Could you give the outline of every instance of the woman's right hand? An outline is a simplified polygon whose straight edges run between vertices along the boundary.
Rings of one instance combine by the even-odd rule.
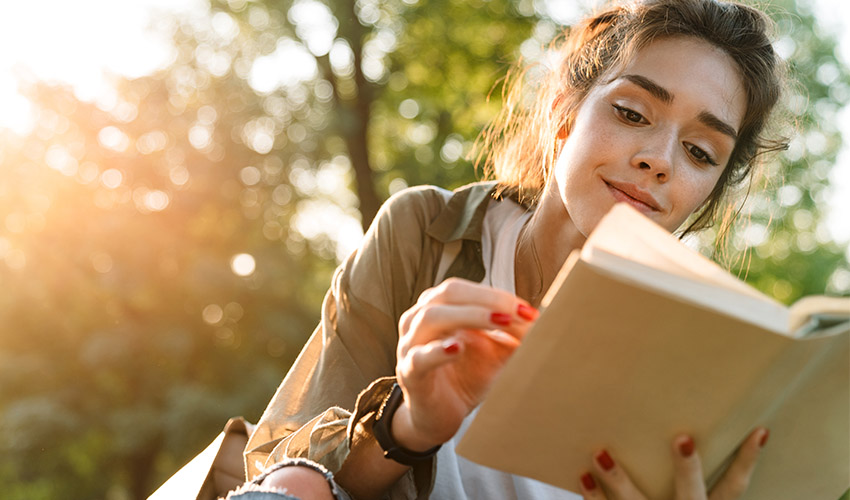
[[[413,451],[423,451],[449,440],[458,430],[463,420],[482,400],[490,385],[538,316],[538,312],[525,301],[505,291],[461,279],[453,278],[423,293],[416,304],[402,315],[399,325],[400,339],[397,351],[396,376],[404,394],[404,401],[395,414],[391,426],[393,437],[398,444]]]

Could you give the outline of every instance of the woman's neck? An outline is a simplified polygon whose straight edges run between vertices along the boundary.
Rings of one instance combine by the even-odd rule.
[[[517,245],[515,260],[515,283],[517,295],[537,306],[560,270],[570,253],[576,249],[580,249],[586,239],[573,224],[553,183],[549,183],[533,215],[521,232]]]

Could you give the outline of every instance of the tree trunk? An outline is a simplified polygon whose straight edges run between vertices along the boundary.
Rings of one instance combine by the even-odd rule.
[[[345,2],[348,11],[336,17],[340,22],[339,32],[348,42],[354,55],[354,81],[356,88],[356,96],[353,101],[337,100],[343,111],[352,118],[351,125],[344,130],[344,137],[355,174],[356,189],[360,204],[361,222],[365,232],[377,213],[381,203],[375,184],[374,174],[369,157],[368,132],[371,115],[371,106],[374,100],[374,90],[372,84],[366,80],[361,67],[363,43],[366,32],[356,16],[355,2]]]

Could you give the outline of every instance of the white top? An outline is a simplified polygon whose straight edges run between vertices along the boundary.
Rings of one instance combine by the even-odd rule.
[[[457,455],[454,449],[478,410],[474,410],[464,421],[456,435],[442,446],[437,455],[437,469],[434,488],[430,497],[439,500],[489,499],[498,500],[581,500],[581,496],[532,479],[511,474],[479,465]],[[482,282],[496,288],[515,293],[515,252],[520,231],[532,214],[513,201],[506,199],[502,201],[491,201],[485,216],[482,237],[482,253],[486,275]]]

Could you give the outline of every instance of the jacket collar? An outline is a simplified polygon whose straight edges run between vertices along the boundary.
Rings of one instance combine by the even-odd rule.
[[[461,239],[481,242],[484,218],[488,205],[497,184],[496,180],[470,184],[455,190],[448,202],[426,230],[426,234],[444,243]]]

